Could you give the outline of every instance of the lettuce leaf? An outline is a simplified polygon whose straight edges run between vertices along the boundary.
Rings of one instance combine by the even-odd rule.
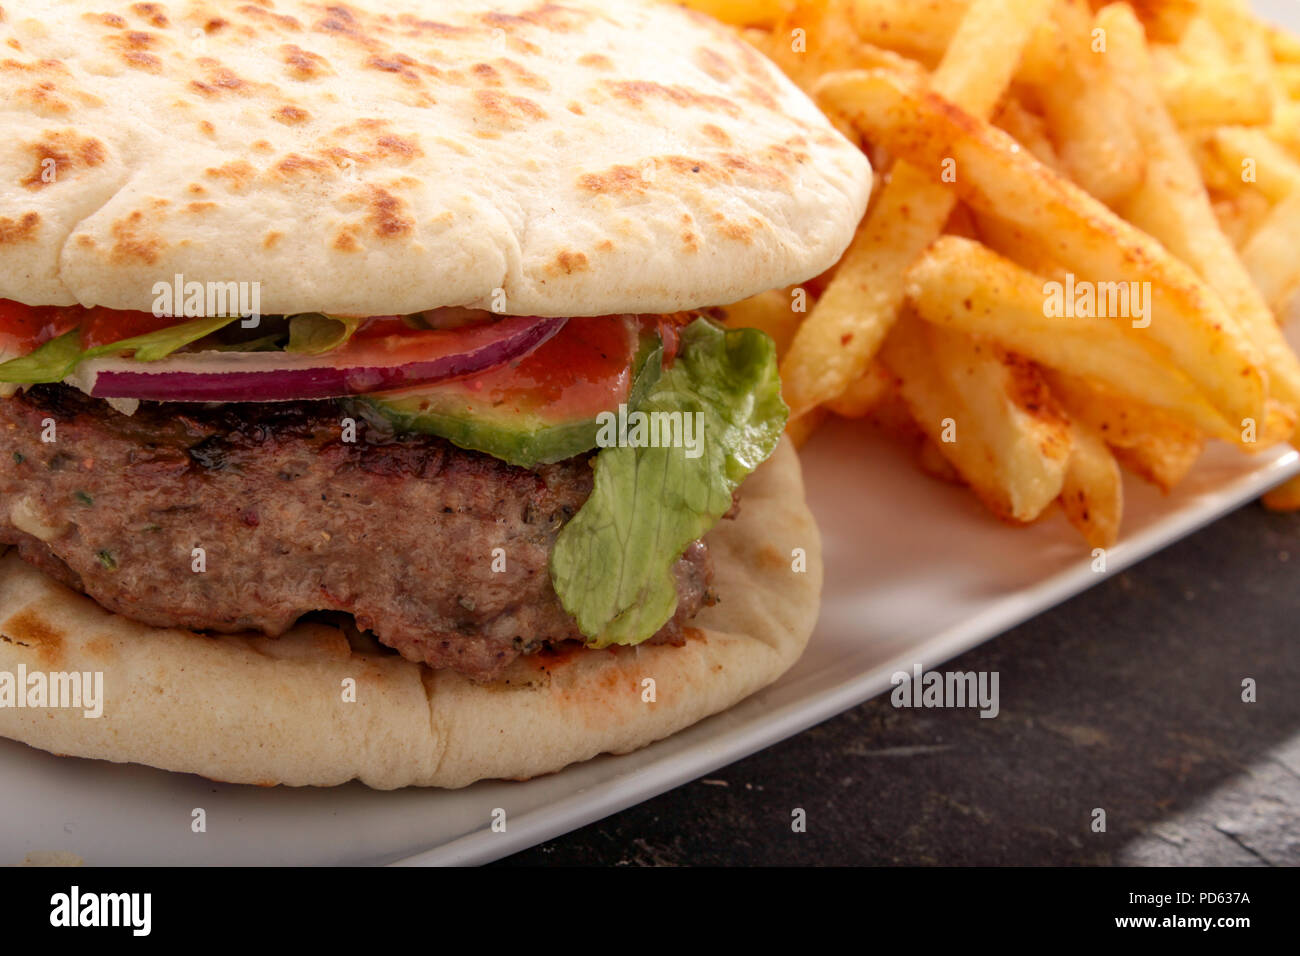
[[[282,345],[286,343],[284,333],[274,333],[268,335],[248,340],[218,345],[206,345],[203,351],[230,352],[250,352],[283,351]]]
[[[345,344],[365,321],[365,317],[327,315],[322,313],[302,313],[289,317],[290,333],[289,341],[285,348],[286,352],[314,355],[330,351]]]
[[[620,422],[617,447],[604,447],[596,457],[593,494],[560,533],[550,559],[550,574],[558,597],[593,647],[639,643],[656,633],[674,614],[678,598],[671,568],[690,543],[703,535],[731,508],[734,489],[776,448],[789,413],[781,397],[775,345],[765,333],[752,329],[726,331],[699,318],[681,333],[681,349],[672,367],[666,370],[637,411],[696,415],[698,446],[651,447],[635,443],[638,434],[631,414],[626,431]]]
[[[51,340],[27,355],[0,364],[0,382],[31,384],[63,381],[84,360],[105,355],[133,352],[138,361],[157,361],[235,321],[238,316],[202,318],[89,349],[82,349],[79,330],[74,330]]]
[[[83,351],[80,341],[80,331],[74,329],[47,342],[29,354],[0,364],[0,382],[29,384],[60,381],[68,375],[82,359]]]
[[[156,361],[166,357],[179,349],[211,334],[237,320],[239,316],[218,316],[198,319],[145,334],[111,343],[88,350],[83,357],[88,358],[133,351],[135,359],[141,361]]]

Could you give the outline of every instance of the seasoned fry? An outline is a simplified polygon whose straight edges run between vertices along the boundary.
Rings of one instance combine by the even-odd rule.
[[[1292,64],[1300,64],[1300,39],[1275,25],[1265,24],[1264,33],[1274,62]]]
[[[1255,18],[1247,0],[688,0],[692,6],[715,9],[785,70],[872,159],[878,170],[868,211],[845,257],[821,279],[810,313],[791,312],[783,294],[764,294],[725,310],[727,322],[767,329],[778,344],[792,436],[802,443],[828,415],[869,420],[912,447],[922,472],[968,485],[994,514],[1010,522],[1032,521],[1055,501],[1091,548],[1117,541],[1123,509],[1121,466],[1167,492],[1188,473],[1211,437],[1250,453],[1300,438],[1300,361],[1280,334],[1279,319],[1300,311],[1300,39]],[[1300,509],[1300,478],[1269,494],[1269,506]]]
[[[1276,64],[1275,71],[1278,81],[1286,97],[1293,101],[1300,98],[1300,64],[1293,63]]]
[[[944,188],[934,186],[921,171],[900,162],[872,206],[832,280],[798,332],[780,368],[787,402],[794,418],[841,394],[850,383],[860,378],[893,323],[903,297],[903,278],[907,268],[941,231],[956,198]]]
[[[1182,372],[1165,364],[1143,342],[1104,318],[1049,316],[1045,309],[1044,279],[1022,269],[975,242],[950,236],[939,239],[908,273],[908,298],[918,315],[932,323],[972,334],[985,334],[1014,351],[1045,365],[1093,378],[1134,399],[1164,409],[1190,426],[1229,441],[1240,440],[1241,429],[1222,419]]]
[[[1009,98],[999,108],[993,120],[994,124],[1005,131],[1021,145],[1029,150],[1038,160],[1059,173],[1063,173],[1063,165],[1054,145],[1049,138],[1045,122],[1043,118],[1031,112],[1017,99]]]
[[[851,12],[844,3],[825,3],[802,0],[785,12],[776,28],[770,31],[750,30],[745,36],[809,93],[823,74],[839,70],[857,68],[881,68],[893,70],[921,81],[928,73],[921,63],[884,47],[862,40],[857,36],[851,21]]]
[[[1275,208],[1269,217],[1255,232],[1242,249],[1241,258],[1255,286],[1278,315],[1284,315],[1292,298],[1300,289],[1300,191]]]
[[[1029,272],[1042,277],[1064,280],[1066,275],[1065,270],[1050,255],[1048,249],[1036,241],[1033,235],[1015,224],[985,213],[975,212],[975,218],[978,237],[983,245]]]
[[[930,92],[911,87],[884,73],[842,74],[826,91],[829,98],[841,98],[855,125],[914,163],[938,168],[940,157],[951,156],[960,171],[953,185],[959,195],[977,209],[1018,225],[1047,246],[1084,281],[1150,284],[1152,321],[1133,330],[1158,342],[1230,421],[1264,418],[1264,380],[1259,352],[1200,278],[1154,240],[1030,156],[1002,132],[957,110]],[[1120,325],[1132,327],[1129,317],[1116,317]]]
[[[1059,56],[1054,73],[1037,87],[1051,140],[1055,143],[1061,166],[1068,176],[1101,201],[1110,205],[1128,195],[1143,179],[1146,161],[1129,113],[1124,106],[1125,91],[1115,82],[1108,67],[1111,58],[1104,56],[1104,38],[1093,36],[1090,12],[1082,0],[1065,0],[1057,5],[1055,18],[1059,32]]]
[[[1056,371],[1047,371],[1047,375],[1052,391],[1072,418],[1090,428],[1102,437],[1125,467],[1167,493],[1188,473],[1205,446],[1201,435],[1161,410],[1126,398],[1096,382]]]
[[[1265,383],[1261,355],[1217,298],[1191,270],[1150,237],[1117,216],[1099,202],[1037,162],[1003,132],[953,108],[931,92],[917,89],[881,72],[840,73],[823,91],[863,132],[922,168],[938,169],[943,158],[954,159],[958,173],[952,187],[974,208],[1014,223],[1051,249],[1078,277],[1093,283],[1134,282],[1150,292],[1150,322],[1115,316],[1115,321],[1134,335],[1148,336],[1167,352],[1172,363],[1183,369],[1229,421],[1264,420]]]
[[[852,383],[844,393],[826,403],[825,407],[840,417],[849,418],[861,418],[873,412],[897,387],[897,383],[893,376],[882,363],[875,361],[869,367],[863,377]]]
[[[891,48],[931,65],[937,63],[950,48],[954,37],[971,0],[910,0],[900,3],[893,0],[848,0],[852,20],[860,37],[876,45]]]
[[[1251,238],[1271,215],[1273,207],[1261,192],[1242,192],[1227,198],[1220,197],[1213,201],[1213,211],[1220,228],[1240,255]]]
[[[1150,36],[1164,43],[1177,43],[1182,39],[1192,19],[1198,15],[1199,0],[1132,0],[1132,5],[1142,20]]]
[[[881,359],[900,381],[900,391],[916,421],[989,509],[1005,520],[1022,523],[1034,520],[1061,493],[1074,434],[1036,367],[1003,354],[995,346],[906,317],[896,324],[882,351]]]
[[[734,328],[755,328],[766,332],[775,341],[778,357],[785,353],[804,317],[802,313],[794,311],[794,301],[791,295],[784,290],[770,290],[725,307],[721,310],[724,322]]]
[[[808,414],[797,419],[789,419],[785,432],[797,449],[801,449],[824,422],[828,414],[827,409],[819,407],[813,410]]]
[[[1279,485],[1262,496],[1262,501],[1267,508],[1274,511],[1287,512],[1300,510],[1300,475]]]
[[[1160,240],[1165,246],[1193,267],[1221,299],[1264,358],[1272,390],[1280,399],[1300,408],[1300,362],[1285,340],[1268,306],[1226,236],[1218,228],[1211,204],[1195,163],[1157,95],[1141,26],[1125,4],[1110,4],[1099,13],[1097,22],[1108,32],[1112,61],[1118,74],[1124,77],[1128,98],[1149,156],[1150,175],[1123,208],[1130,220]],[[1226,13],[1224,23],[1237,22]]]
[[[676,0],[683,5],[689,7],[723,22],[737,26],[770,26],[776,23],[785,12],[786,0]]]
[[[1180,126],[1217,125],[1233,123],[1266,124],[1273,119],[1274,103],[1271,89],[1258,83],[1254,70],[1237,66],[1214,69],[1190,69],[1181,65],[1164,63],[1159,74],[1160,91],[1164,104]]]
[[[781,369],[792,414],[796,417],[843,392],[851,382],[861,377],[896,317],[903,295],[903,273],[941,230],[955,202],[954,194],[934,177],[905,163],[896,164],[831,283],[798,333]],[[933,88],[981,115],[988,115],[1006,88],[1032,26],[1048,7],[1049,0],[975,0],[963,18],[933,78]]]
[[[1155,47],[1150,54],[1157,66],[1154,75],[1165,105],[1180,126],[1217,125],[1234,123],[1257,125],[1271,122],[1274,107],[1273,84],[1266,38],[1249,23],[1245,23],[1233,4],[1204,0],[1197,15],[1189,19],[1176,47]]]
[[[1216,129],[1207,139],[1205,155],[1208,162],[1217,162],[1219,168],[1205,178],[1216,184],[1261,193],[1271,202],[1280,202],[1292,194],[1300,191],[1300,163],[1262,130],[1236,126],[1227,126]]]
[[[1079,422],[1074,422],[1072,450],[1059,500],[1066,517],[1092,547],[1108,548],[1117,541],[1123,508],[1123,486],[1118,462],[1098,432]]]
[[[1252,84],[1271,93],[1275,89],[1276,80],[1268,35],[1261,22],[1252,13],[1249,0],[1201,0],[1206,16],[1227,60],[1231,63],[1240,65],[1250,73]]]

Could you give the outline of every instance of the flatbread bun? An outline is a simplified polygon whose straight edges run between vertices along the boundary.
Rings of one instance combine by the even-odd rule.
[[[821,273],[839,257],[864,212],[872,179],[868,162],[779,70],[726,28],[698,14],[651,0],[367,0],[255,3],[5,0],[0,27],[0,297],[35,305],[93,305],[150,311],[158,282],[258,282],[262,314],[316,311],[363,315],[410,313],[441,306],[468,306],[515,314],[570,315],[669,311],[724,304]]]
[[[823,570],[819,532],[806,504],[797,454],[785,438],[773,456],[742,485],[739,517],[720,522],[706,538],[713,555],[719,604],[699,614],[684,646],[657,645],[541,654],[515,661],[503,680],[486,685],[385,654],[358,650],[335,626],[302,623],[283,637],[210,636],[143,625],[110,613],[27,565],[12,552],[0,558],[0,672],[103,672],[103,716],[87,718],[81,709],[0,709],[0,734],[58,754],[140,763],[228,782],[328,786],[356,779],[381,790],[411,785],[461,787],[483,778],[529,778],[605,752],[624,753],[649,744],[730,706],[775,680],[800,657],[817,618]],[[344,700],[348,680],[355,682],[355,702]]]

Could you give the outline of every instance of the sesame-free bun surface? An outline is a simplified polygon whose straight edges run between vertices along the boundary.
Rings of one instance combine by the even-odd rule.
[[[35,305],[91,305],[150,311],[159,281],[259,282],[263,314],[314,311],[373,316],[460,305],[518,314],[570,315],[667,311],[723,304],[820,273],[839,257],[864,211],[872,176],[867,161],[774,66],[726,28],[702,16],[650,0],[366,0],[256,3],[5,0],[0,30],[0,297]]]

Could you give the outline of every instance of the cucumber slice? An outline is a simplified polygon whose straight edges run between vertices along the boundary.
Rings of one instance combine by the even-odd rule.
[[[389,421],[396,431],[438,435],[463,448],[479,451],[518,466],[532,468],[572,457],[596,447],[600,413],[617,411],[621,403],[634,410],[658,379],[662,371],[664,344],[656,326],[630,317],[570,318],[564,329],[522,360],[480,375],[413,390],[369,396],[357,399]]]

